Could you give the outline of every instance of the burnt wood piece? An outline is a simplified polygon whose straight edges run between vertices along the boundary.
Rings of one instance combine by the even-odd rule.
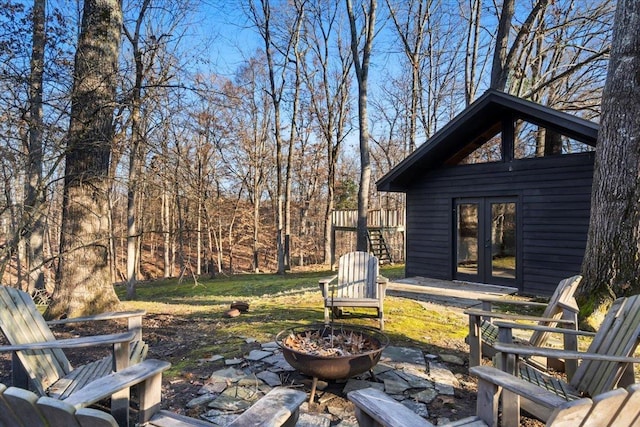
[[[249,303],[244,301],[235,301],[231,303],[230,308],[239,310],[241,312],[247,312],[249,309]]]

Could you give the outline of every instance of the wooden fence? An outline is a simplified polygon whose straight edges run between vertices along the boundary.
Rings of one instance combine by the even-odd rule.
[[[367,226],[370,229],[377,229],[386,242],[389,249],[391,258],[394,263],[403,263],[405,258],[405,209],[393,210],[380,209],[368,211]],[[356,250],[357,237],[356,233],[357,225],[357,210],[339,210],[332,213],[332,254],[331,265],[333,266],[339,256],[345,253]]]
[[[386,228],[388,227],[395,228],[399,231],[404,231],[405,221],[405,209],[394,210],[380,209],[378,210],[372,210],[368,212],[367,225],[370,228]],[[332,226],[338,228],[357,228],[357,223],[358,214],[357,210],[338,210],[332,212]]]

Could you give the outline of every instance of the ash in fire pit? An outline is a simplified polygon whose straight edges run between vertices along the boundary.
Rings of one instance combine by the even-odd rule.
[[[376,329],[364,327],[341,325],[329,325],[320,324],[316,325],[296,327],[283,330],[276,337],[276,341],[281,348],[285,358],[290,365],[305,374],[314,378],[310,398],[312,403],[318,378],[329,380],[346,379],[370,370],[377,364],[384,349],[389,343],[388,337]]]

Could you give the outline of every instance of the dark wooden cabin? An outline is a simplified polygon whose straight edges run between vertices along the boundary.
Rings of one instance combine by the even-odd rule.
[[[378,191],[406,192],[406,277],[419,276],[449,280],[459,280],[515,286],[525,295],[549,295],[562,278],[579,273],[587,239],[594,160],[594,151],[598,130],[597,124],[557,110],[496,91],[489,90],[377,182]]]

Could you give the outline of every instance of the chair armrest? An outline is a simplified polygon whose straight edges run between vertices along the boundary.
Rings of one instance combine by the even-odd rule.
[[[247,427],[260,425],[266,427],[276,427],[286,425],[295,425],[298,418],[300,405],[306,400],[307,395],[304,391],[283,387],[276,387],[260,399],[241,415],[228,425],[228,427]]]
[[[348,392],[347,398],[353,402],[356,408],[356,417],[360,426],[402,427],[407,426],[417,427],[421,426],[428,427],[433,427],[433,425],[406,406],[383,392],[374,388],[366,388]]]
[[[147,311],[144,310],[136,310],[134,311],[108,312],[90,316],[47,321],[47,325],[60,325],[74,323],[96,321],[101,321],[123,319],[128,319],[128,329],[131,330],[136,331],[136,335],[133,340],[136,341],[142,341],[142,320]]]
[[[141,317],[146,314],[146,310],[137,310],[133,311],[113,312],[108,312],[95,315],[91,316],[72,318],[62,319],[49,321],[45,322],[49,325],[59,325],[73,323],[93,321],[99,321],[119,319],[127,319],[133,317]]]
[[[559,406],[567,402],[566,400],[551,391],[547,390],[513,375],[509,374],[491,366],[477,366],[469,368],[470,374],[478,378],[482,382],[502,388],[533,401],[538,404],[551,408]],[[489,394],[485,393],[478,393],[478,399],[484,398]],[[478,407],[482,406],[479,400]]]
[[[377,284],[378,288],[377,290],[378,294],[378,298],[384,297],[386,294],[387,287],[389,282],[388,278],[382,276],[378,276],[377,279]]]
[[[119,369],[115,372],[91,382],[86,386],[74,392],[68,397],[64,401],[78,408],[90,405],[110,396],[112,397],[112,414],[118,421],[118,425],[129,425],[128,419],[130,387],[137,385],[138,391],[138,425],[146,425],[153,415],[159,411],[161,405],[162,379],[162,372],[166,370],[172,365],[168,362],[152,359],[148,359],[137,364]],[[114,408],[114,399],[122,406]]]
[[[514,354],[520,356],[540,356],[561,359],[577,359],[603,361],[626,363],[640,363],[640,358],[623,356],[608,355],[576,351],[571,351],[553,348],[533,347],[528,347],[515,344],[510,344],[498,342],[493,345],[497,351],[508,354]]]
[[[146,359],[146,360],[117,372],[115,372],[91,382],[80,390],[75,391],[68,397],[64,401],[74,406],[76,409],[87,406],[109,397],[116,392],[138,384],[163,372],[171,367],[171,363],[164,361],[153,359]]]
[[[322,292],[322,297],[325,298],[329,297],[329,284],[338,277],[336,276],[338,275],[333,275],[333,276],[325,278],[320,279],[319,282],[319,287]]]
[[[320,279],[319,280],[319,285],[328,284],[337,278],[337,275],[333,275],[333,276],[328,277]]]
[[[579,308],[576,301],[572,297],[572,301],[568,301],[558,302],[558,306],[564,311],[567,311],[573,313],[577,313],[579,312]]]
[[[67,348],[83,348],[101,345],[124,343],[132,341],[136,335],[135,330],[122,333],[74,338],[49,341],[34,343],[0,346],[0,351],[13,351],[36,350],[48,349]]]
[[[540,325],[506,322],[501,321],[497,321],[493,323],[496,327],[504,329],[511,329],[528,330],[546,332],[562,334],[582,336],[588,337],[592,337],[596,335],[596,333],[592,332],[573,329],[565,328],[549,327]],[[573,327],[573,322],[563,322],[568,324]]]
[[[463,312],[469,316],[484,317],[489,317],[499,319],[504,319],[516,321],[518,320],[540,322],[554,322],[560,324],[567,324],[572,325],[576,323],[572,320],[568,319],[561,319],[547,318],[534,316],[514,314],[504,313],[489,311],[474,309],[468,309]]]
[[[546,303],[529,301],[517,300],[511,300],[498,297],[481,297],[476,299],[481,302],[494,303],[501,304],[519,306],[524,306],[545,307],[549,304]]]

